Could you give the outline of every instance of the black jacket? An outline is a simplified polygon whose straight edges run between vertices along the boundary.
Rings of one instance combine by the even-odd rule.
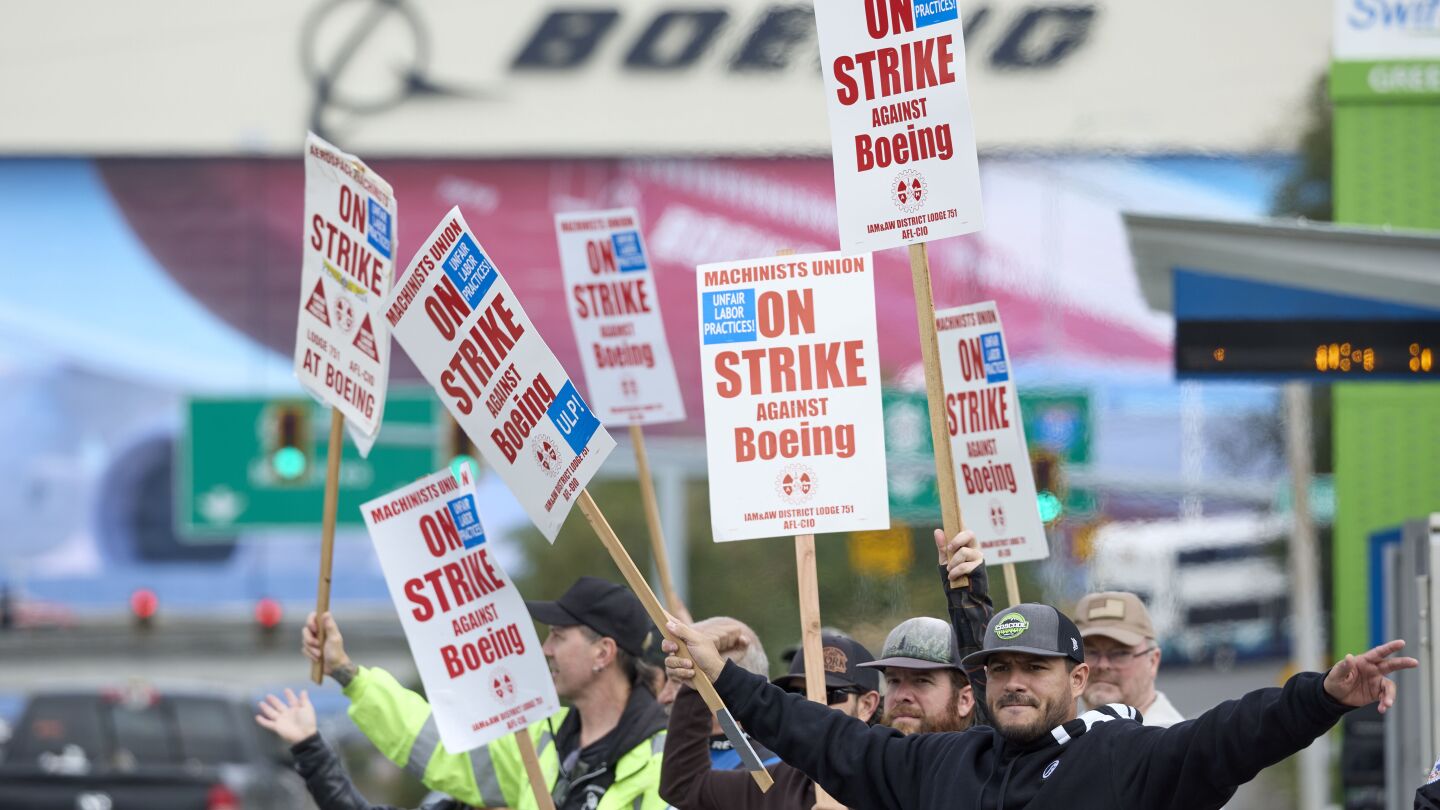
[[[304,779],[307,787],[319,810],[398,810],[391,805],[372,805],[356,788],[346,772],[338,756],[317,733],[291,747],[296,769]],[[451,798],[447,798],[423,806],[422,810],[464,810],[468,807]]]
[[[895,810],[1061,808],[1068,810],[1106,809],[1218,808],[1262,769],[1297,752],[1331,727],[1348,709],[1323,691],[1323,675],[1299,673],[1282,688],[1259,689],[1170,728],[1146,727],[1133,720],[1139,714],[1127,707],[1107,707],[1087,713],[1024,747],[1007,744],[994,729],[983,725],[964,732],[903,736],[889,727],[872,727],[770,684],[728,662],[714,686],[739,722],[755,737],[851,808]]]
[[[1440,782],[1430,782],[1420,787],[1417,791],[1414,802],[1414,810],[1440,810]]]

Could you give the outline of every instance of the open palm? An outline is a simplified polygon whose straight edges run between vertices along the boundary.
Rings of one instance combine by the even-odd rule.
[[[285,701],[272,694],[268,695],[258,706],[260,714],[256,716],[256,722],[263,727],[275,733],[288,743],[296,744],[315,734],[317,730],[316,714],[308,698],[308,693],[303,691],[297,696],[291,689],[285,689]]]
[[[1405,644],[1403,640],[1393,640],[1358,656],[1348,655],[1331,669],[1324,680],[1324,688],[1329,695],[1339,702],[1352,707],[1359,707],[1378,702],[1378,710],[1383,714],[1395,701],[1395,684],[1387,676],[1397,671],[1418,667],[1419,662],[1414,658],[1390,656],[1404,648]]]

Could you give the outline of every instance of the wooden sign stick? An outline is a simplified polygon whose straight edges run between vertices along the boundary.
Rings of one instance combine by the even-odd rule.
[[[797,572],[797,578],[802,637],[802,650],[807,698],[827,706],[821,624],[818,594],[818,575],[814,534],[803,534],[794,537]],[[794,248],[783,248],[777,251],[777,256],[794,255]]]
[[[540,810],[556,810],[550,790],[545,780],[534,744],[527,729],[522,728],[514,733],[515,738],[525,770],[538,806]]]
[[[947,539],[955,537],[964,527],[959,503],[944,403],[944,391],[940,368],[938,340],[935,323],[935,311],[927,247],[923,242],[908,246],[920,339],[936,471],[936,479],[942,517],[942,527]],[[962,588],[969,585],[969,577],[951,578],[951,587]]]
[[[322,521],[322,543],[319,575],[317,585],[316,611],[318,635],[322,658],[312,663],[311,678],[314,683],[321,684],[325,675],[323,654],[325,637],[325,622],[321,618],[329,609],[331,585],[334,537],[338,497],[338,478],[344,438],[344,415],[333,407],[329,438]]]
[[[665,602],[671,613],[680,614],[683,606],[673,583],[653,481],[648,462],[648,455],[645,448],[642,428],[638,425],[630,425],[629,430],[637,465],[637,473],[655,564],[658,571]]]
[[[670,634],[666,627],[669,618],[652,590],[587,490],[582,490],[577,500],[579,507],[616,564],[631,589],[641,601],[650,617],[665,638],[677,644],[679,656],[693,659],[684,643]],[[711,711],[721,716],[722,726],[731,719],[728,710],[707,675],[697,669],[692,685],[699,692]],[[749,772],[763,792],[773,786],[773,779],[765,769]]]

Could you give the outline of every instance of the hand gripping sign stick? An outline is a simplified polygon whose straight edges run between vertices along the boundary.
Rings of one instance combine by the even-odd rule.
[[[319,575],[317,585],[316,616],[322,616],[329,611],[334,536],[337,510],[339,470],[344,438],[344,415],[337,409],[333,408],[327,453],[327,467],[322,519],[322,543]],[[325,626],[323,622],[318,622],[321,657],[312,663],[310,678],[315,684],[322,684],[324,676],[324,662],[323,655]]]
[[[939,349],[935,321],[935,312],[927,246],[924,242],[908,246],[919,330],[932,440],[936,467],[937,487],[942,517],[942,528],[948,540],[964,530],[955,477],[944,402],[945,397],[939,362]],[[951,578],[951,586],[955,588],[969,587],[969,577]],[[1015,592],[1012,588],[1011,605],[1016,604]],[[1013,570],[1007,573],[1007,586],[1013,575]]]
[[[639,597],[649,616],[667,639],[677,644],[679,657],[691,657],[684,642],[670,634],[666,628],[669,619],[657,598],[600,510],[586,490],[581,490],[577,503],[588,521],[620,570],[630,588]],[[752,776],[762,791],[768,791],[773,784],[773,780],[740,730],[709,679],[704,673],[697,670],[693,684],[717,719],[728,740],[740,754]]]
[[[644,441],[642,428],[638,425],[630,425],[629,430],[637,465],[637,473],[655,565],[658,570],[666,605],[672,613],[678,613],[683,606],[673,583],[655,491]]]

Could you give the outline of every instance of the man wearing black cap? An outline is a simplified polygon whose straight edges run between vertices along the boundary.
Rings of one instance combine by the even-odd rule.
[[[808,776],[783,762],[767,763],[775,783],[765,794],[757,788],[746,770],[721,770],[713,767],[703,741],[710,728],[710,714],[699,694],[687,686],[681,689],[673,706],[662,771],[661,796],[678,810],[810,810],[816,806],[814,783]],[[833,709],[864,722],[872,720],[880,701],[878,671],[863,666],[874,658],[864,646],[843,634],[828,632],[821,635],[827,702]],[[743,623],[733,620],[703,622],[708,637],[716,639],[717,649],[732,662],[737,662],[756,637]],[[806,689],[803,655],[795,655],[787,674],[773,680],[781,689],[804,696]]]
[[[1084,690],[1088,676],[1080,634],[1069,619],[1049,605],[1025,604],[1000,612],[989,624],[983,649],[966,657],[965,665],[984,664],[988,680],[987,699],[996,726],[978,726],[964,732],[904,736],[883,726],[872,727],[792,696],[724,663],[707,637],[673,621],[669,630],[687,644],[692,658],[679,658],[668,641],[667,669],[673,678],[692,678],[697,666],[714,679],[717,691],[748,731],[848,806],[923,809],[958,807],[1004,810],[1016,808],[1218,808],[1258,772],[1309,745],[1351,709],[1378,701],[1382,713],[1394,703],[1394,686],[1387,674],[1419,665],[1414,659],[1389,657],[1404,646],[1399,640],[1346,659],[1326,673],[1299,673],[1282,688],[1260,689],[1167,729],[1139,724],[1134,708],[1111,704],[1076,717],[1075,702]]]
[[[666,719],[638,662],[656,632],[638,599],[627,588],[592,577],[582,577],[555,602],[526,601],[533,619],[551,627],[542,646],[559,696],[569,707],[529,729],[558,810],[659,810],[666,807],[658,792]],[[428,704],[381,669],[357,667],[347,658],[338,628],[328,613],[323,661],[351,701],[349,716],[381,752],[431,787],[476,807],[537,808],[513,735],[466,753],[449,753],[441,742]],[[320,652],[313,614],[304,634],[306,655],[316,661]]]

